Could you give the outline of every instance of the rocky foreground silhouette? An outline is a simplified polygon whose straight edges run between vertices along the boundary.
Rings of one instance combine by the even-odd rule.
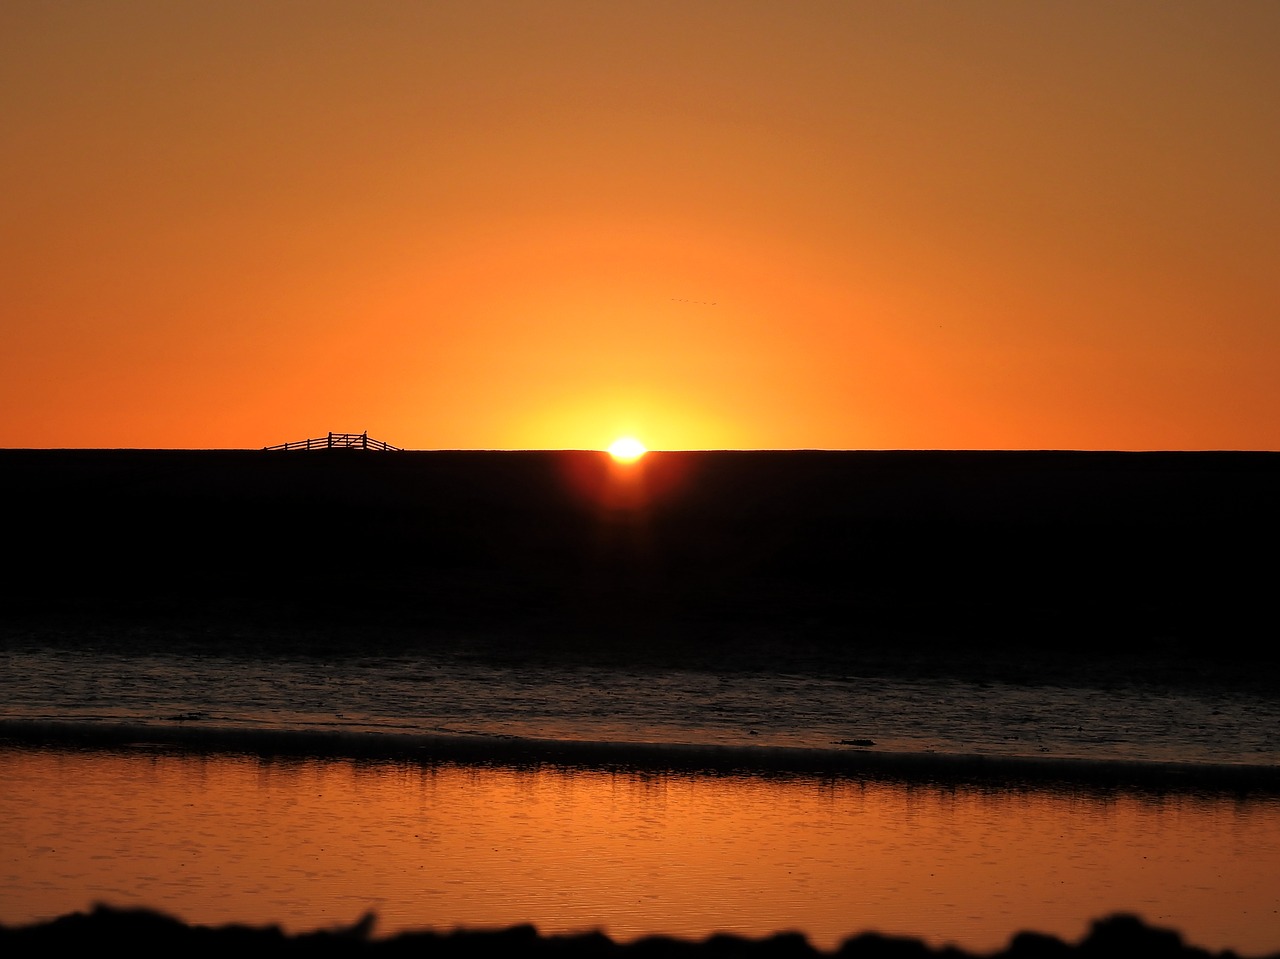
[[[1186,944],[1177,931],[1150,926],[1132,915],[1120,914],[1097,920],[1077,944],[1034,932],[1017,933],[1005,949],[992,953],[972,953],[950,946],[934,948],[917,939],[887,936],[871,932],[853,936],[831,953],[815,949],[802,935],[790,932],[755,940],[722,934],[695,941],[656,935],[621,944],[600,933],[543,936],[531,924],[496,930],[418,931],[382,938],[373,936],[375,919],[371,914],[352,926],[291,935],[274,926],[194,926],[152,910],[119,910],[101,905],[86,913],[73,913],[47,922],[0,928],[0,953],[10,958],[67,954],[164,954],[184,957],[216,956],[395,957],[527,957],[649,959],[684,957],[691,959],[817,959],[830,956],[834,959],[978,959],[1058,959],[1064,957],[1159,959],[1237,959],[1234,951],[1213,952]]]

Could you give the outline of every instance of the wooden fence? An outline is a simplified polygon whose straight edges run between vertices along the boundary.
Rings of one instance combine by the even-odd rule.
[[[263,447],[264,450],[281,451],[331,449],[356,449],[386,451],[400,451],[400,448],[379,440],[369,438],[367,431],[360,434],[329,432],[327,436]]]

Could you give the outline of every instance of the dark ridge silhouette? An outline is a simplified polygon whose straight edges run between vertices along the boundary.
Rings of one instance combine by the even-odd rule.
[[[419,931],[379,939],[372,934],[376,919],[370,914],[351,926],[290,935],[273,926],[192,926],[158,912],[97,907],[87,913],[77,913],[26,926],[0,927],[0,951],[12,959],[71,954],[162,954],[188,957],[265,956],[333,957],[363,956],[457,957],[498,956],[516,959],[617,957],[621,959],[739,959],[817,959],[828,956],[838,959],[964,959],[981,956],[998,959],[1236,959],[1233,951],[1212,952],[1185,944],[1179,932],[1150,926],[1135,916],[1120,914],[1095,921],[1086,935],[1075,944],[1034,932],[1017,933],[1005,949],[992,953],[975,954],[950,946],[932,947],[921,940],[867,932],[851,937],[832,953],[815,949],[802,934],[784,933],[757,939],[718,934],[697,941],[653,935],[621,944],[598,932],[543,936],[531,924],[493,930]]]
[[[246,635],[258,647],[289,639],[321,643],[327,631],[368,637],[370,642],[485,642],[495,655],[616,656],[725,669],[804,658],[826,670],[968,671],[1016,681],[1052,670],[1099,669],[1117,681],[1273,683],[1280,668],[1280,646],[1252,642],[1258,623],[1275,622],[1271,551],[1280,534],[1280,453],[948,452],[651,452],[629,473],[598,452],[399,452],[392,456],[264,456],[260,451],[0,450],[0,487],[15,564],[0,582],[1,627],[65,634],[150,627],[215,643]]]

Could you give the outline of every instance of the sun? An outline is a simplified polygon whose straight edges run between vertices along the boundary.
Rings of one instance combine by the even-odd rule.
[[[631,436],[625,436],[617,439],[608,447],[608,451],[615,461],[625,463],[631,463],[641,458],[648,450],[642,442]]]

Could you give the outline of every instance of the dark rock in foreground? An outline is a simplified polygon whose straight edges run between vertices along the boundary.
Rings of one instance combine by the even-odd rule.
[[[785,959],[830,956],[848,959],[905,959],[932,957],[962,958],[977,955],[952,947],[931,948],[920,940],[866,933],[850,938],[833,954],[816,950],[803,936],[789,932],[757,940],[721,934],[697,941],[655,936],[620,944],[599,933],[542,937],[532,925],[490,931],[410,932],[387,938],[372,937],[372,915],[349,927],[288,936],[277,927],[191,926],[163,914],[144,910],[118,910],[100,906],[89,913],[75,913],[48,922],[18,927],[0,927],[0,951],[9,958],[92,953],[130,954],[140,952],[189,956],[380,956],[466,957],[483,956],[655,959],[659,957]],[[981,955],[994,959],[1149,957],[1153,959],[1236,957],[1233,951],[1214,953],[1184,944],[1178,932],[1149,926],[1131,915],[1117,915],[1096,921],[1087,935],[1075,945],[1031,931],[1017,934],[1003,951]]]

